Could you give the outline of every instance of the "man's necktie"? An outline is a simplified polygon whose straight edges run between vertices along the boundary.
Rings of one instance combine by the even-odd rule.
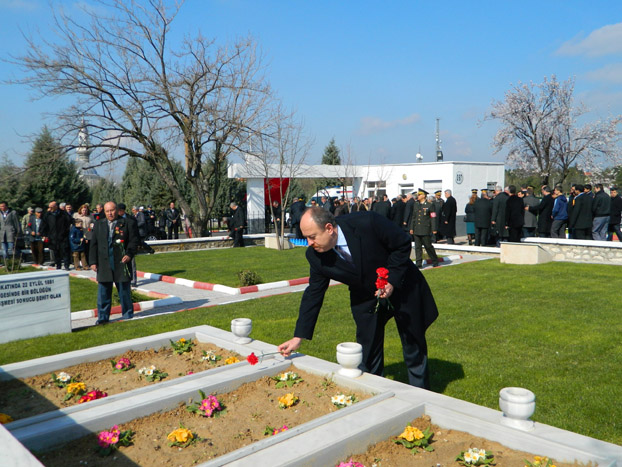
[[[350,265],[354,268],[354,263],[351,255],[347,250],[347,249],[342,246],[337,245],[336,244],[335,249],[339,256]]]

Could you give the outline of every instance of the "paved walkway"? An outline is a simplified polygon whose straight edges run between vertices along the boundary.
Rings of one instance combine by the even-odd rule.
[[[149,278],[138,277],[137,292],[153,292],[181,298],[182,302],[178,304],[161,306],[142,311],[135,311],[133,320],[164,314],[178,312],[191,309],[235,303],[270,296],[303,291],[307,284],[280,287],[254,292],[236,295],[215,291],[205,290]],[[490,258],[490,256],[463,254],[461,258],[445,263],[441,263],[441,267],[446,267]],[[95,324],[97,318],[76,319],[72,320],[72,328],[77,329],[91,326]],[[94,279],[96,274],[91,271],[72,271],[72,276],[82,277]],[[123,321],[120,314],[111,314],[111,323]],[[431,266],[424,266],[423,270],[431,269]],[[339,284],[333,281],[331,285]]]

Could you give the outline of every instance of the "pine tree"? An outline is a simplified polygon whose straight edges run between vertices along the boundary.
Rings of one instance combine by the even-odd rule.
[[[325,165],[341,165],[340,150],[336,145],[333,137],[326,147],[323,154],[321,163]]]
[[[45,126],[35,141],[32,149],[26,160],[24,171],[20,177],[18,196],[18,209],[24,209],[28,206],[35,207],[46,207],[50,201],[67,202],[77,207],[91,201],[91,192],[85,181],[79,176],[75,163],[71,162],[61,146],[54,138],[50,131]]]

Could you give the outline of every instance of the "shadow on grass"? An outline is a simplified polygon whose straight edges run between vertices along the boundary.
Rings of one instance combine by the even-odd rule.
[[[464,370],[462,365],[463,364],[436,359],[429,359],[430,381],[431,390],[438,393],[443,393],[448,385],[452,382],[465,378]]]
[[[437,359],[429,359],[430,381],[431,390],[438,393],[443,393],[450,382],[465,378],[464,371],[461,364]],[[407,370],[403,362],[390,364],[385,366],[385,377],[407,384],[408,384]]]

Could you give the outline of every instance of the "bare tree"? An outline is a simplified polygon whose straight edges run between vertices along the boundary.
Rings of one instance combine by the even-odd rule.
[[[65,139],[72,139],[83,118],[88,122],[92,145],[104,149],[111,160],[128,156],[141,158],[149,162],[169,188],[187,216],[194,231],[204,234],[214,205],[227,156],[243,147],[260,120],[271,93],[261,73],[263,68],[252,38],[242,39],[228,46],[218,46],[200,34],[186,39],[173,50],[171,27],[182,3],[170,5],[166,0],[97,0],[94,9],[84,9],[88,22],[76,20],[62,11],[54,16],[58,41],[27,38],[29,52],[13,59],[27,73],[15,82],[29,85],[39,92],[39,97],[59,95],[72,97],[76,104],[58,113],[57,118]],[[181,194],[180,183],[173,169],[172,157],[183,153],[186,179],[194,189],[197,208]]]
[[[560,83],[553,75],[550,80],[545,77],[541,84],[518,84],[507,91],[503,101],[493,101],[491,111],[485,116],[485,120],[496,120],[502,123],[494,138],[493,145],[496,154],[506,147],[508,150],[507,161],[510,165],[527,172],[537,172],[542,178],[542,184],[548,184],[550,176],[555,172],[559,172],[562,183],[567,176],[572,165],[577,165],[580,169],[589,170],[598,167],[602,159],[608,159],[616,164],[620,152],[617,146],[620,137],[616,127],[622,120],[620,116],[579,126],[577,120],[589,111],[581,104],[573,106],[574,80],[570,79]]]
[[[253,171],[261,173],[267,180],[278,179],[279,195],[281,203],[281,222],[275,230],[277,237],[279,250],[283,249],[284,243],[285,215],[287,209],[291,204],[291,183],[287,183],[287,188],[283,188],[284,180],[298,177],[303,171],[303,164],[308,154],[312,141],[306,137],[303,131],[303,122],[297,119],[293,113],[285,112],[281,105],[277,105],[274,109],[271,117],[266,120],[266,125],[254,135],[251,146],[255,150],[247,152],[247,163]],[[270,207],[271,218],[275,218],[272,195],[272,190],[268,189],[268,203]]]

